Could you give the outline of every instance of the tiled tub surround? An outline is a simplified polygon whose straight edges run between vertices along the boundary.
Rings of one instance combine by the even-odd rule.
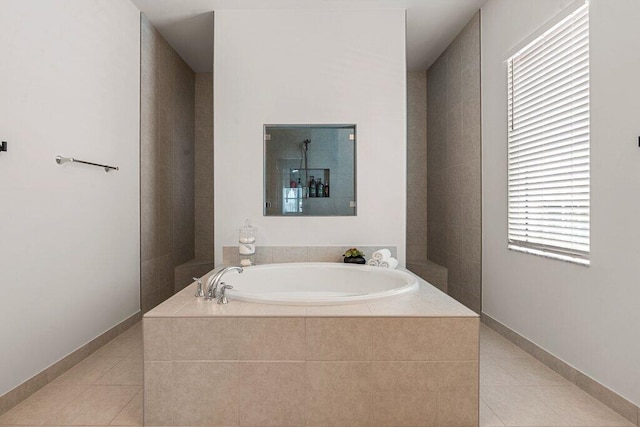
[[[421,279],[421,288],[417,293],[368,304],[333,306],[288,306],[256,304],[233,300],[224,306],[194,298],[194,284],[146,314],[144,318],[145,425],[296,426],[310,425],[375,426],[478,426],[478,337],[479,319],[477,315]]]

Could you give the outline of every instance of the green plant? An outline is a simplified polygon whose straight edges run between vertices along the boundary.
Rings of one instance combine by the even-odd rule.
[[[359,257],[364,256],[364,253],[360,251],[356,248],[350,248],[345,252],[343,256],[347,258],[354,257]]]

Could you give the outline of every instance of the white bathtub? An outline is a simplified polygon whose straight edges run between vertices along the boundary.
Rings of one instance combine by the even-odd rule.
[[[361,303],[416,291],[419,287],[418,279],[412,274],[402,271],[359,265],[336,263],[288,263],[246,267],[243,273],[229,272],[222,278],[225,283],[234,286],[226,292],[230,299],[271,304],[300,305],[333,305]]]

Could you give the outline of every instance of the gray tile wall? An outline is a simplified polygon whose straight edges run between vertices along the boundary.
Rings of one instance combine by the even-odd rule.
[[[448,293],[478,313],[481,309],[481,179],[480,143],[481,139],[480,118],[480,17],[478,12],[470,21],[427,72],[427,206],[428,210],[427,221],[428,259],[448,268]]]
[[[407,72],[407,207],[406,248],[408,265],[414,262],[423,262],[427,260],[427,75],[426,71]]]
[[[195,78],[195,258],[200,261],[214,262],[214,227],[213,170],[213,73],[196,73]]]
[[[141,133],[140,137],[141,163],[140,168],[141,216],[141,308],[144,313],[174,293],[174,267],[194,258],[194,162],[194,102],[195,74],[143,15],[141,25]]]

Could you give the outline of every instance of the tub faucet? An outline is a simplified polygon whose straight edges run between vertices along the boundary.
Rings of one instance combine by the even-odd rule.
[[[227,289],[233,289],[233,286],[229,285],[226,285],[224,281],[220,283],[221,286],[219,294],[217,300],[217,304],[228,304],[228,300],[225,294]]]
[[[196,292],[194,296],[197,297],[203,297],[206,295],[205,294],[203,290],[203,285],[202,280],[201,278],[193,277],[193,279],[197,284],[197,288]]]
[[[221,284],[222,284],[221,279],[223,275],[230,271],[237,271],[242,274],[244,268],[236,266],[230,266],[222,269],[208,279],[207,284],[207,295],[206,299],[209,300],[220,298],[218,302],[223,303],[223,299],[226,300],[226,298],[223,291],[219,289]],[[227,287],[228,290],[231,287]]]

